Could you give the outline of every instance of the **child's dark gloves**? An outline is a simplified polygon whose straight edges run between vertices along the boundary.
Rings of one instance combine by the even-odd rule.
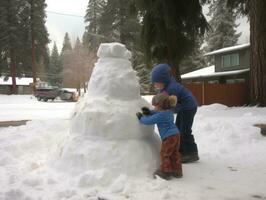
[[[147,107],[142,107],[141,109],[143,114],[146,115],[150,115],[151,113],[150,109]]]
[[[138,117],[139,121],[142,116],[143,116],[142,113],[138,112],[137,114],[136,112],[136,116]]]

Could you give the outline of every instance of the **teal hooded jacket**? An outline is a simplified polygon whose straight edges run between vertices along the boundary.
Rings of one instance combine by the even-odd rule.
[[[161,139],[163,140],[170,136],[178,134],[180,134],[180,132],[179,130],[174,123],[174,113],[171,111],[165,110],[167,111],[153,111],[152,110],[151,115],[145,115],[140,118],[140,122],[143,124],[148,125],[158,124],[157,125]]]

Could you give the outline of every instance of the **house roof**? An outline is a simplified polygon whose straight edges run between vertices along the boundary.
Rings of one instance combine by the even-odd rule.
[[[238,45],[224,48],[213,51],[205,54],[204,56],[208,56],[213,55],[220,54],[228,52],[232,52],[233,51],[242,49],[247,48],[250,46],[250,43],[246,43],[244,44]]]
[[[181,75],[181,78],[184,79],[189,79],[204,78],[215,77],[224,76],[235,75],[247,72],[249,71],[249,69],[235,70],[231,71],[219,72],[215,72],[215,67],[214,65],[212,66],[206,67],[192,72]]]
[[[25,85],[23,86],[30,85],[32,82],[33,84],[33,78],[26,78],[24,77],[20,78],[16,77],[16,85]],[[0,85],[12,85],[12,78],[10,77],[7,78],[9,79],[5,81],[4,78],[5,78],[4,76],[0,76]]]

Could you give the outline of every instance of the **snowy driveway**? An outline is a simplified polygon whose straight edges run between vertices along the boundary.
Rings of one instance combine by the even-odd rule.
[[[0,95],[0,121],[21,120],[44,119],[69,119],[72,111],[76,103],[70,102],[66,102],[57,100],[45,102],[39,101],[33,96],[27,95],[16,95],[18,96],[10,95],[11,96],[5,95]]]

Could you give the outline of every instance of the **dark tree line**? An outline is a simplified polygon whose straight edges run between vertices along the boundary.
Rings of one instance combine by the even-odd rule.
[[[101,42],[123,42],[133,54],[132,62],[139,75],[143,91],[148,91],[149,72],[153,64],[157,62],[168,62],[172,67],[178,80],[181,72],[204,66],[205,62],[201,60],[203,53],[202,49],[203,39],[209,29],[206,42],[210,52],[214,48],[220,48],[236,44],[239,34],[235,31],[237,26],[235,22],[237,12],[248,16],[250,24],[251,62],[251,102],[264,106],[266,105],[266,52],[266,41],[265,37],[266,27],[266,15],[264,11],[266,7],[266,3],[261,0],[226,0],[227,4],[217,0],[183,0],[179,1],[173,0],[89,0],[85,20],[87,27],[82,39],[82,47],[95,54]],[[24,74],[35,77],[35,74],[50,77],[55,76],[53,66],[53,57],[61,57],[54,47],[50,60],[47,47],[48,39],[48,34],[45,27],[45,0],[0,0],[0,73],[13,78],[13,86],[16,86],[14,77]],[[208,24],[202,12],[202,7],[204,3],[209,3],[211,20]],[[59,71],[63,69],[59,66]],[[63,43],[68,46],[67,42]]]
[[[47,50],[46,46],[48,42],[48,34],[45,25],[45,19],[46,15],[44,10],[46,6],[45,0],[0,0],[0,54],[1,52],[0,61],[0,73],[6,76],[12,76],[12,93],[16,93],[16,82],[15,77],[25,74],[32,77],[36,80],[36,76],[37,70],[36,65],[44,65],[44,60],[47,56]]]

